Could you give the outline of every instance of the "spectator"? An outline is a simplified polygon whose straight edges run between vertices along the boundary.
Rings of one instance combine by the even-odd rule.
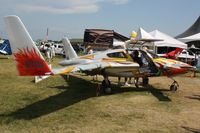
[[[90,45],[86,48],[86,53],[89,54],[93,54],[93,51]]]
[[[45,52],[47,62],[51,62],[51,48],[49,44],[45,45],[47,46],[47,48]]]
[[[143,63],[140,57],[139,58],[139,53],[136,49],[136,51],[133,51],[131,55],[132,59],[140,65],[140,67],[143,66]]]
[[[50,48],[51,48],[51,53],[50,51],[51,59],[52,61],[55,56],[55,48],[53,44],[52,44]]]

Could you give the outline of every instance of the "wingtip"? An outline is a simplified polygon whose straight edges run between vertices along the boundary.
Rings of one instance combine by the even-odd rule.
[[[18,19],[20,18],[16,15],[6,15],[8,16],[4,16],[4,18],[18,18]]]
[[[63,40],[67,40],[68,41],[69,40],[68,37],[65,36],[64,35]]]

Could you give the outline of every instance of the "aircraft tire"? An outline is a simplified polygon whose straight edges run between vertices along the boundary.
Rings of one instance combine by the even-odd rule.
[[[178,87],[177,85],[173,84],[170,86],[170,91],[175,91],[173,92],[177,91]]]
[[[111,88],[111,84],[109,80],[108,79],[108,83],[107,85],[104,79],[102,82],[102,88],[103,92],[107,94],[111,94],[112,90]]]
[[[149,84],[149,78],[148,77],[144,77],[143,80],[143,85],[145,86]]]
[[[139,80],[138,82],[139,78],[134,78],[134,83],[137,89],[138,87],[139,89]]]

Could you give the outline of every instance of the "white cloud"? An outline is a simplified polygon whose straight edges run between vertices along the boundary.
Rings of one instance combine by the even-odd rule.
[[[16,10],[22,12],[46,12],[60,14],[65,14],[84,13],[94,13],[99,11],[101,3],[102,4],[113,4],[118,5],[125,4],[129,1],[127,0],[56,0],[58,1],[52,0],[35,0],[31,2],[30,1],[26,2],[25,3],[25,0],[23,4],[20,4],[20,3],[16,5]]]
[[[47,12],[51,13],[64,14],[82,13],[93,13],[98,11],[98,6],[90,4],[91,5],[87,5],[81,6],[83,5],[68,7],[64,8],[60,7],[48,6],[38,5],[40,6],[36,5],[32,5],[24,4],[20,4],[22,5],[18,5],[17,8],[20,11],[35,12]]]
[[[114,4],[120,5],[123,4],[127,4],[129,0],[111,0],[109,1],[114,2]]]

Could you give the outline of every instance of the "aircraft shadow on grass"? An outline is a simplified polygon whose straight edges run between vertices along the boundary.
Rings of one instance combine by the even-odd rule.
[[[182,128],[190,132],[195,133],[200,133],[200,129],[190,128],[192,127],[181,126]]]
[[[56,111],[72,105],[77,103],[83,100],[85,100],[89,98],[96,97],[96,92],[95,88],[97,87],[97,84],[83,79],[71,76],[69,81],[68,82],[68,86],[58,86],[50,87],[52,90],[53,88],[60,89],[64,89],[65,91],[58,94],[54,96],[51,96],[43,100],[34,103],[16,111],[9,114],[4,114],[0,115],[0,116],[11,117],[15,119],[22,119],[29,120],[34,119],[39,117]],[[131,87],[124,89],[119,87],[115,85],[113,85],[113,94],[132,91],[132,92],[139,91],[148,91],[160,101],[172,101],[169,97],[164,95],[162,91],[168,91],[170,90],[159,89],[159,90],[151,86],[147,88],[137,88]]]
[[[191,96],[185,96],[185,98],[196,100],[199,100],[200,102],[200,95],[193,95]]]

